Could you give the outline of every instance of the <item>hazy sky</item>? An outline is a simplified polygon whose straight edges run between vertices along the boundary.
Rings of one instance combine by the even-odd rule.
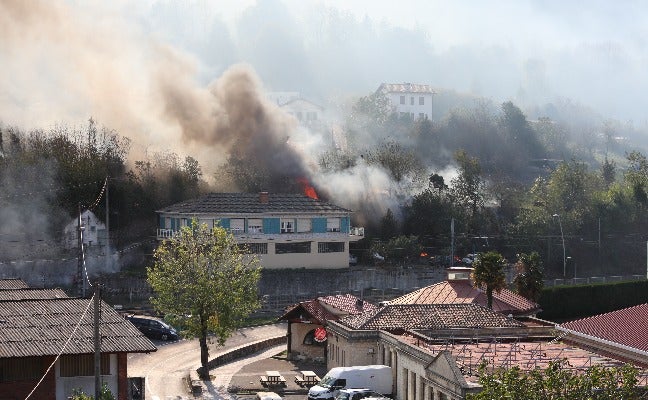
[[[126,134],[134,130],[149,136],[172,129],[161,114],[158,90],[160,78],[199,93],[235,63],[247,63],[254,69],[264,90],[297,91],[318,102],[369,94],[383,82],[409,82],[428,83],[439,89],[479,95],[498,103],[511,100],[526,110],[565,98],[592,108],[604,116],[646,125],[645,102],[648,91],[648,2],[639,1],[589,1],[585,7],[580,2],[515,0],[487,1],[451,1],[405,0],[400,1],[340,0],[120,0],[109,2],[94,0],[5,0],[0,3],[0,101],[1,121],[6,124],[40,126],[65,121],[83,121],[90,116]]]

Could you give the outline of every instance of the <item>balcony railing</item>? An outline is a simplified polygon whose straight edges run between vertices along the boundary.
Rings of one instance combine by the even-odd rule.
[[[256,229],[245,232],[239,229],[230,229],[229,231],[236,237],[241,239],[252,238],[264,238],[273,239],[278,237],[303,240],[315,237],[331,239],[340,238],[346,234],[338,232],[315,233],[311,232],[290,233],[264,234],[262,229]],[[159,240],[173,238],[179,234],[179,230],[167,229],[157,229],[157,237]],[[351,240],[358,240],[364,237],[364,227],[351,227],[349,234]]]

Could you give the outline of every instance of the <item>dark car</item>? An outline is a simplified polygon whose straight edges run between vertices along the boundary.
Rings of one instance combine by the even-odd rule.
[[[129,315],[125,317],[146,336],[151,339],[168,340],[178,340],[179,336],[176,330],[161,320],[153,317],[133,315]]]

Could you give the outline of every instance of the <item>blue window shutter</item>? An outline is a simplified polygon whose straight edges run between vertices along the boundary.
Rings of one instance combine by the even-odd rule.
[[[340,231],[343,233],[349,233],[350,230],[349,225],[349,217],[342,217],[340,221]]]
[[[313,233],[326,233],[327,231],[327,218],[313,218],[312,221],[312,229]]]
[[[264,218],[263,221],[263,230],[264,234],[276,234],[280,233],[280,219],[278,218]]]
[[[165,219],[164,215],[160,214],[159,217],[159,228],[161,229],[165,229]]]
[[[176,230],[176,218],[171,218],[170,221],[171,227],[169,227],[173,230]]]
[[[230,228],[230,219],[228,218],[222,218],[217,220],[218,225],[223,228],[228,229]]]

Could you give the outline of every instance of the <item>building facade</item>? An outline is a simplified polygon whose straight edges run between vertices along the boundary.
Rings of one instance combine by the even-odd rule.
[[[349,242],[361,239],[364,235],[363,229],[350,227],[351,211],[324,201],[301,194],[271,194],[267,192],[255,193],[212,193],[197,199],[190,200],[170,206],[158,211],[159,217],[158,240],[164,240],[177,234],[182,227],[190,226],[193,220],[206,225],[210,228],[220,226],[230,231],[245,249],[259,257],[264,268],[346,268],[349,264]]]
[[[432,120],[433,102],[434,95],[436,94],[430,85],[421,84],[403,83],[398,84],[390,83],[382,83],[377,91],[384,94],[390,102],[393,111],[397,113],[400,117],[408,117],[413,120],[420,119],[427,119]]]

